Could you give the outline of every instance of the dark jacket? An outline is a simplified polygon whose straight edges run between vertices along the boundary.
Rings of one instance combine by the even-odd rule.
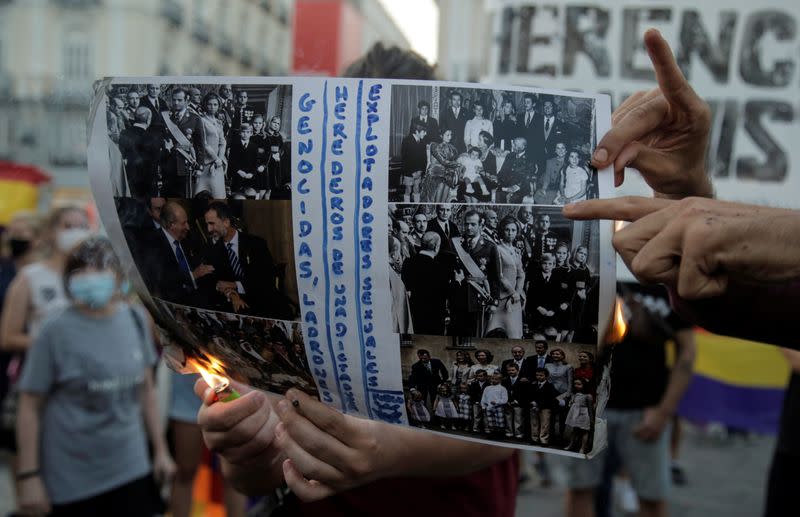
[[[411,372],[409,380],[410,387],[418,390],[424,393],[433,393],[440,384],[448,379],[449,375],[447,369],[440,359],[431,358],[430,363],[431,369],[429,370],[421,360],[414,363],[411,368]]]

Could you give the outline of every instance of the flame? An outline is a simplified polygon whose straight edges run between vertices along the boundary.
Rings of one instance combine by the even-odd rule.
[[[228,379],[216,372],[223,373],[222,363],[210,356],[209,357],[211,364],[207,367],[200,363],[202,362],[195,359],[189,359],[189,361],[200,374],[208,385],[216,392],[218,392],[227,387],[230,383]]]
[[[623,313],[622,304],[622,300],[618,297],[615,304],[614,315],[612,323],[609,329],[606,341],[609,343],[618,343],[622,341],[628,329],[628,326]]]
[[[616,220],[618,221],[614,221],[614,232],[620,231],[626,224],[626,222],[621,220]]]

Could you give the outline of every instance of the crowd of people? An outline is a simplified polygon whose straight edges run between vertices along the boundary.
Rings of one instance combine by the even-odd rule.
[[[389,233],[390,286],[393,297],[394,331],[403,334],[442,335],[521,339],[541,334],[554,341],[596,343],[597,305],[597,276],[588,265],[589,251],[586,243],[575,244],[571,222],[551,231],[551,221],[562,216],[556,211],[526,206],[468,206],[455,216],[451,204],[438,204],[430,214],[428,205],[397,208],[391,215]]]
[[[595,384],[594,355],[590,350],[578,350],[576,365],[567,363],[564,348],[549,349],[547,340],[537,339],[534,343],[535,355],[526,356],[526,349],[521,344],[511,348],[511,356],[498,363],[489,349],[474,350],[474,362],[469,350],[456,350],[454,363],[448,367],[426,349],[417,350],[418,361],[411,365],[407,385],[407,409],[412,425],[461,433],[470,433],[495,439],[522,442],[544,447],[558,447],[575,452],[588,453],[591,449],[591,433],[594,420],[594,388]]]
[[[291,149],[282,131],[282,119],[280,115],[267,116],[267,102],[250,105],[248,89],[240,86],[235,92],[229,84],[192,86],[148,84],[144,85],[114,85],[108,92],[107,126],[109,138],[115,145],[111,145],[111,179],[115,195],[140,198],[159,197],[191,198],[203,194],[215,199],[289,199],[291,194]]]
[[[596,171],[588,161],[591,139],[591,112],[566,118],[567,97],[528,93],[521,96],[512,92],[481,90],[461,91],[453,88],[447,97],[447,105],[437,114],[431,113],[431,101],[424,99],[418,100],[416,116],[411,119],[409,128],[394,128],[405,135],[399,150],[400,184],[390,186],[390,200],[395,202],[464,203],[493,203],[557,205],[597,197]],[[393,115],[401,108],[393,102]],[[393,123],[399,125],[399,116],[393,116]]]
[[[137,200],[118,198],[117,203],[126,239],[137,267],[151,294],[170,302],[226,312],[287,320],[295,319],[298,310],[278,278],[286,272],[275,261],[266,240],[245,230],[241,212],[242,202],[213,200],[202,196],[189,202],[159,198],[149,198],[143,203]]]
[[[161,505],[156,482],[167,482],[176,471],[160,421],[153,374],[157,357],[149,317],[140,305],[129,303],[127,282],[109,241],[91,234],[88,212],[80,206],[56,207],[44,221],[21,214],[10,226],[3,240],[11,244],[11,257],[2,260],[4,301],[0,321],[0,347],[7,376],[2,395],[4,416],[2,447],[15,455],[13,475],[18,506],[23,515],[89,515],[108,514],[137,515],[156,513]]]

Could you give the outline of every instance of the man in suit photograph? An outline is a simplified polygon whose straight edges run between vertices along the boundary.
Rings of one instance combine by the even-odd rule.
[[[436,396],[438,386],[449,379],[449,375],[447,369],[441,360],[435,358],[431,358],[430,351],[423,349],[417,350],[418,361],[412,365],[409,381],[410,388],[422,393],[423,399],[426,403],[432,406]]]
[[[533,146],[536,139],[535,131],[536,125],[536,99],[534,94],[530,93],[526,93],[523,97],[523,111],[517,115],[517,127],[516,136],[521,137],[525,139],[529,147]]]
[[[536,122],[533,134],[535,139],[530,143],[532,152],[535,157],[540,170],[544,171],[547,160],[555,156],[555,147],[557,142],[569,142],[568,129],[565,123],[556,117],[556,106],[551,96],[545,96],[542,102],[542,114],[536,118]]]
[[[149,109],[152,113],[151,124],[164,129],[165,125],[160,112],[166,112],[170,110],[170,107],[166,100],[161,96],[160,86],[156,84],[147,84],[147,95],[140,99],[140,105]]]
[[[215,267],[215,281],[213,290],[224,295],[230,302],[235,311],[251,315],[285,320],[292,319],[295,315],[287,296],[279,292],[276,284],[275,265],[267,243],[264,239],[238,230],[233,224],[233,218],[229,206],[223,202],[216,201],[209,204],[204,215],[207,232],[210,239],[204,254]]]
[[[189,232],[188,215],[183,206],[173,200],[166,203],[161,211],[161,229],[153,231],[146,253],[140,256],[141,270],[150,291],[156,296],[175,303],[193,305],[193,299],[197,292],[197,282],[214,271],[214,267],[208,264],[204,264],[193,250],[183,247]]]
[[[236,139],[242,125],[245,124],[251,125],[256,112],[256,110],[248,105],[248,91],[241,89],[236,92],[236,101],[231,123],[231,140]]]
[[[537,189],[534,196],[534,203],[542,205],[553,205],[561,187],[561,182],[562,178],[561,173],[565,163],[567,148],[564,142],[559,141],[555,143],[554,149],[555,155],[546,159],[544,169],[544,173],[539,175],[536,187]]]
[[[126,95],[127,104],[125,108],[125,115],[128,121],[129,126],[135,123],[135,116],[137,109],[141,106],[140,97],[141,97],[139,93],[136,89],[132,88]]]
[[[162,156],[162,133],[150,130],[152,113],[147,107],[139,106],[136,111],[132,125],[120,133],[119,147],[122,157],[131,196],[140,199],[145,199],[157,193],[158,178]]]
[[[438,258],[440,251],[441,238],[437,233],[429,231],[423,234],[420,251],[407,259],[403,263],[401,277],[404,285],[409,294],[409,302],[412,322],[415,334],[426,335],[445,335],[445,326],[447,295],[451,272]]]
[[[458,261],[456,253],[453,246],[453,238],[460,237],[461,233],[455,222],[451,221],[452,211],[452,206],[448,203],[445,203],[436,205],[434,218],[428,221],[427,231],[431,231],[439,235],[441,243],[437,259],[441,265],[445,267],[449,273],[448,278],[452,279],[453,273],[457,266]]]
[[[464,140],[464,135],[466,123],[469,118],[467,111],[462,106],[462,94],[457,90],[453,90],[450,95],[449,107],[440,116],[440,125],[441,131],[448,129],[452,130],[452,138],[451,142],[461,154],[466,151],[466,146]]]
[[[509,203],[518,204],[522,202],[524,198],[533,193],[532,188],[536,181],[537,166],[527,150],[527,140],[522,137],[518,137],[513,140],[512,145],[513,152],[506,157],[498,174],[498,187],[496,197],[497,203]]]
[[[518,373],[522,371],[522,367],[525,360],[525,349],[521,346],[517,345],[517,346],[512,347],[511,352],[512,358],[504,360],[501,365],[501,372],[504,376],[508,376],[508,372],[507,370],[509,365],[516,365]]]

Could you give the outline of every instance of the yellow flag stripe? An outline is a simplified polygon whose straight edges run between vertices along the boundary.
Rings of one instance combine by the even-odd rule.
[[[778,347],[701,332],[696,334],[697,346],[697,357],[695,365],[695,372],[724,383],[747,387],[772,388],[785,388],[790,371],[788,364]]]
[[[0,179],[0,225],[5,225],[11,220],[14,214],[22,210],[36,210],[38,203],[38,187],[28,182],[16,180],[4,180]]]

